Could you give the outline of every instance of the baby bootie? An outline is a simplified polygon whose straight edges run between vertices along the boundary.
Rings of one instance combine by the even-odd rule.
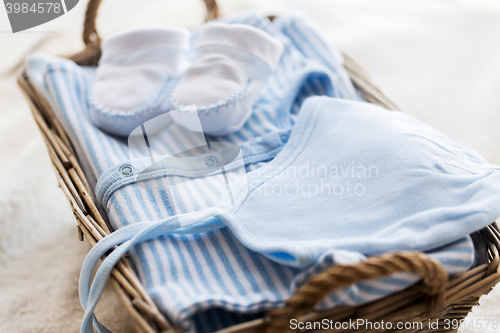
[[[90,115],[93,122],[102,129],[112,134],[126,136],[139,125],[169,110],[169,96],[177,80],[188,65],[184,55],[189,46],[189,30],[184,28],[176,27],[145,29],[129,31],[116,34],[104,39],[101,46],[102,56],[96,71],[94,84],[89,91]]]
[[[180,79],[172,94],[171,99],[172,108],[183,111],[171,116],[177,123],[191,130],[196,131],[194,117],[198,117],[205,134],[212,135],[225,135],[233,133],[241,129],[252,112],[253,105],[258,97],[263,78],[271,74],[277,68],[284,46],[280,41],[260,29],[244,24],[217,23],[208,23],[200,32],[200,36],[196,47],[197,55],[193,62]]]

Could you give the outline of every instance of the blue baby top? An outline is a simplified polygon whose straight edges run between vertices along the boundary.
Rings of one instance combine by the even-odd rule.
[[[458,144],[409,115],[389,111],[367,103],[328,98],[312,97],[303,104],[298,120],[285,148],[267,165],[247,175],[247,179],[234,186],[241,191],[234,195],[235,206],[228,199],[219,205],[228,213],[220,212],[220,218],[246,246],[284,264],[302,267],[310,265],[327,249],[342,249],[373,255],[389,251],[410,250],[426,251],[455,241],[489,224],[500,216],[500,168],[490,164],[474,151]]]

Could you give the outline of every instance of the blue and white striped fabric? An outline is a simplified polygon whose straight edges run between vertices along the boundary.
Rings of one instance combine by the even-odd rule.
[[[347,252],[324,253],[313,266],[303,269],[278,264],[244,247],[226,227],[216,230],[191,234],[166,234],[135,246],[129,252],[133,265],[146,289],[162,311],[185,329],[198,332],[209,332],[261,316],[266,310],[280,306],[310,276],[334,264],[358,262],[366,258],[360,254]],[[261,98],[256,105],[252,116],[239,132],[217,139],[240,145],[269,148],[264,138],[272,136],[275,146],[251,160],[245,160],[244,167],[231,175],[237,177],[263,166],[277,154],[286,141],[286,135],[293,126],[303,101],[308,97],[319,95],[350,99],[360,99],[343,67],[340,53],[326,43],[312,23],[298,16],[279,17],[272,23],[260,15],[247,14],[223,20],[227,22],[250,24],[271,34],[285,44],[284,54],[276,72],[265,80]],[[27,71],[30,79],[50,103],[69,134],[90,181],[94,186],[106,171],[131,159],[126,138],[113,137],[99,130],[90,122],[87,96],[95,70],[91,68],[81,68],[68,60],[34,54],[27,62]],[[144,221],[156,221],[176,214],[192,212],[215,206],[226,189],[225,179],[219,174],[184,182],[182,177],[172,176],[167,179],[173,193],[167,193],[164,186],[153,182],[147,187],[133,183],[115,190],[102,204],[113,227],[118,229]],[[317,308],[325,309],[340,305],[362,304],[404,289],[418,280],[418,276],[407,274],[396,274],[388,278],[364,282],[333,292]],[[449,274],[464,272],[470,268],[474,260],[474,246],[469,236],[458,242],[429,252],[430,256],[441,263]],[[184,151],[190,148],[188,142],[178,141],[174,127],[160,135],[151,148],[159,155],[169,151]],[[191,45],[197,41],[198,33],[193,31]]]

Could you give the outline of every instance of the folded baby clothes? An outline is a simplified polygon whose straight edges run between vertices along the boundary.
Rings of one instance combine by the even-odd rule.
[[[170,110],[169,96],[175,83],[187,66],[185,56],[189,43],[189,30],[181,27],[170,27],[166,28],[142,29],[117,33],[104,39],[101,45],[102,54],[92,87],[89,91],[90,115],[95,124],[104,130],[112,134],[126,136],[135,128],[147,120],[166,112]]]
[[[339,249],[353,251],[368,255],[404,250],[427,251],[457,241],[475,231],[485,227],[500,216],[500,168],[490,164],[474,151],[455,143],[438,132],[408,115],[392,112],[371,104],[324,97],[310,97],[303,105],[288,142],[272,161],[235,182],[232,186],[231,196],[224,195],[216,207],[167,218],[162,221],[148,222],[143,225],[144,231],[133,238],[141,239],[143,232],[153,236],[155,228],[161,228],[165,232],[189,233],[227,226],[245,246],[280,263],[301,268],[310,266],[328,249]]]
[[[197,53],[196,57],[179,82],[172,94],[172,102],[173,108],[183,111],[175,114],[173,119],[183,126],[193,131],[197,129],[196,123],[199,117],[204,133],[210,135],[226,135],[236,132],[242,128],[246,120],[250,117],[254,104],[260,93],[261,80],[271,74],[276,68],[283,52],[283,46],[282,42],[263,31],[250,25],[215,22],[207,24],[201,29],[197,44]]]
[[[263,81],[263,89],[250,117],[239,131],[230,135],[214,138],[207,136],[207,141],[229,142],[239,145],[244,166],[234,164],[228,166],[229,191],[221,170],[205,177],[190,179],[177,175],[141,181],[157,186],[142,186],[134,181],[115,189],[103,186],[98,187],[108,194],[101,197],[101,205],[115,230],[135,225],[139,234],[144,221],[159,221],[174,215],[198,211],[217,206],[223,194],[230,199],[237,180],[265,167],[283,148],[289,139],[289,132],[297,120],[303,103],[309,96],[324,95],[348,99],[359,99],[342,64],[342,59],[337,50],[326,43],[319,32],[309,20],[298,16],[282,16],[270,22],[264,17],[252,13],[225,19],[228,23],[249,24],[262,30],[284,43],[284,51],[276,70]],[[365,258],[358,252],[330,249],[321,255],[315,263],[306,269],[281,264],[245,247],[227,227],[192,234],[166,234],[133,246],[128,252],[132,263],[141,281],[161,311],[184,329],[199,332],[209,332],[261,316],[264,311],[281,305],[311,275],[333,264],[354,263]],[[93,125],[86,96],[95,77],[95,68],[82,68],[67,60],[36,55],[27,64],[27,72],[31,82],[48,100],[68,134],[91,185],[110,183],[120,179],[127,182],[137,176],[133,161],[137,157],[125,138],[109,135]],[[414,275],[396,275],[389,278],[357,284],[329,295],[318,308],[325,309],[340,305],[362,304],[406,288],[420,278]],[[427,253],[442,265],[450,275],[470,269],[474,259],[474,249],[470,237],[465,237],[457,242]],[[190,150],[195,144],[184,137],[182,127],[175,123],[156,134],[149,143],[153,158]],[[84,329],[88,327],[99,288],[95,285],[92,294],[88,294],[87,269],[95,256],[91,255],[82,271],[82,303],[87,312]],[[193,31],[190,44],[192,48],[197,44],[199,31]],[[166,180],[170,186],[170,197],[167,191]],[[188,58],[192,60],[195,54],[188,54]],[[99,281],[105,281],[101,272]]]
[[[311,97],[305,101],[287,144],[269,163],[239,179],[231,186],[231,193],[224,196],[216,206],[199,211],[174,216],[158,221],[142,222],[130,225],[107,237],[92,249],[83,266],[80,285],[86,310],[92,310],[102,290],[102,283],[118,260],[134,245],[168,234],[196,234],[227,227],[244,246],[279,263],[304,269],[318,263],[319,259],[327,254],[336,259],[358,261],[367,256],[393,251],[429,251],[461,240],[469,234],[486,226],[500,216],[500,168],[490,165],[478,154],[453,142],[428,126],[407,115],[386,110],[367,103],[320,97]],[[103,262],[96,274],[94,283],[88,292],[91,273],[99,258],[115,246],[119,246]],[[172,171],[166,168],[164,174]]]

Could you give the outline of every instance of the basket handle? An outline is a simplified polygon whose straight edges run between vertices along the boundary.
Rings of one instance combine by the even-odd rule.
[[[83,41],[87,47],[100,45],[101,40],[96,28],[96,19],[98,12],[98,10],[102,0],[89,0],[87,5],[85,17],[84,21],[83,34]],[[216,0],[204,0],[207,9],[206,20],[207,21],[214,19],[219,17],[219,11],[218,6]]]
[[[298,317],[308,312],[330,292],[366,280],[386,277],[398,272],[417,273],[422,277],[422,290],[429,298],[428,314],[437,310],[443,306],[445,292],[448,285],[448,275],[440,264],[421,252],[402,252],[370,257],[366,261],[351,265],[335,265],[312,277],[293,294],[285,303],[284,307],[274,309],[267,313],[261,331],[270,332],[284,332],[290,329],[290,320]]]

